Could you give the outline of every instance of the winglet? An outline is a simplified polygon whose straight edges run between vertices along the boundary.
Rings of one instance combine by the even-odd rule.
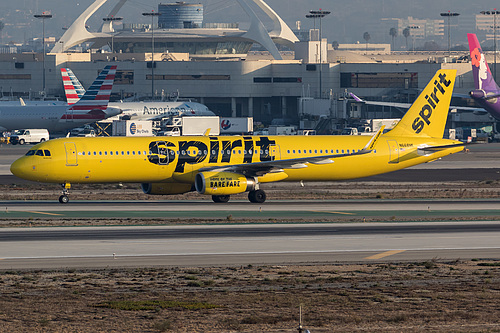
[[[383,125],[377,132],[375,135],[373,135],[369,142],[366,145],[362,150],[363,151],[372,151],[375,146],[377,142],[382,134],[384,129],[385,129],[385,125]]]
[[[209,128],[205,131],[204,136],[209,136],[209,134],[211,130],[211,128]]]
[[[365,101],[354,94],[355,93],[350,92],[349,95],[357,102],[365,102]]]

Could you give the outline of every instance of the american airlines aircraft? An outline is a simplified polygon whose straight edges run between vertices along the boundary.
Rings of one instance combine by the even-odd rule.
[[[109,103],[110,107],[120,108],[123,112],[121,116],[122,119],[126,118],[136,120],[160,120],[163,118],[171,116],[215,116],[215,114],[202,104],[194,102],[171,102],[154,101],[152,102],[113,102]],[[70,68],[61,68],[61,73],[68,104],[72,104],[78,101],[85,91],[85,90],[76,76]]]
[[[0,130],[9,130],[31,128],[46,128],[50,133],[59,132],[64,132],[76,127],[86,124],[95,122],[120,114],[121,110],[115,107],[108,107],[108,104],[114,80],[117,66],[106,66],[93,83],[89,89],[78,102],[72,105],[57,103],[52,104],[48,103],[32,104],[4,105],[0,104]]]

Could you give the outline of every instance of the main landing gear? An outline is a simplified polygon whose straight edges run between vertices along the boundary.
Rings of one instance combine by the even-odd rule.
[[[69,192],[69,190],[71,187],[70,183],[64,183],[60,185],[63,187],[62,194],[59,198],[59,202],[63,204],[65,204],[69,202],[69,196],[68,198]]]
[[[264,191],[259,189],[260,190],[254,190],[249,192],[248,197],[249,201],[253,203],[264,203],[266,200],[266,195]],[[213,202],[218,203],[225,203],[229,202],[230,198],[230,195],[212,195],[212,198]]]

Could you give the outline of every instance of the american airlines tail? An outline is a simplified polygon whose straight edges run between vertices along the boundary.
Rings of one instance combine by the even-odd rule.
[[[84,110],[93,111],[99,111],[103,112],[107,109],[112,89],[117,67],[116,65],[107,65],[101,72],[89,88],[82,97],[82,98],[72,105],[68,110],[75,111],[80,111]]]
[[[70,68],[61,68],[61,74],[63,82],[65,92],[68,105],[72,105],[79,101],[81,97],[85,94],[85,89]]]
[[[397,137],[429,137],[442,139],[446,123],[454,85],[455,82],[456,70],[448,70],[440,69],[434,76],[398,124],[389,132],[385,135]]]

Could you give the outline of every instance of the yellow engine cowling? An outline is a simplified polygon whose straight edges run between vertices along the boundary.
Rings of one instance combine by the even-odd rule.
[[[182,194],[193,190],[191,184],[179,183],[142,183],[141,186],[142,191],[146,194],[155,195],[165,195]]]
[[[241,193],[253,190],[256,188],[256,181],[252,178],[248,178],[243,175],[229,172],[201,172],[195,175],[195,188],[199,193],[209,195],[228,195]]]

